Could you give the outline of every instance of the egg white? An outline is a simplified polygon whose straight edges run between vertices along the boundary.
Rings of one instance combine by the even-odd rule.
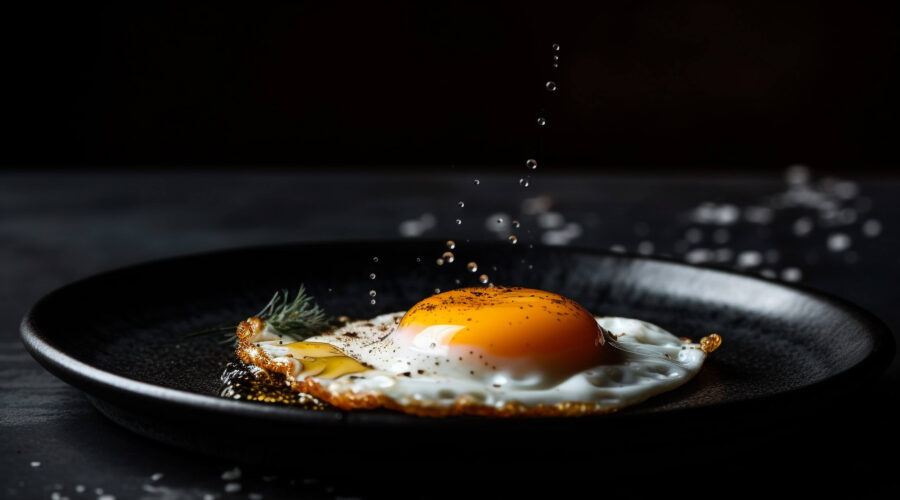
[[[339,398],[344,395],[370,395],[389,398],[396,407],[426,406],[438,408],[450,408],[461,398],[471,403],[501,409],[511,403],[531,407],[564,403],[581,403],[589,405],[592,412],[603,413],[632,405],[682,385],[698,373],[707,355],[701,345],[683,340],[656,325],[641,320],[619,317],[594,317],[604,331],[608,348],[615,351],[614,362],[590,368],[559,379],[522,369],[528,361],[493,358],[472,348],[457,352],[436,348],[436,344],[405,344],[394,341],[392,333],[405,312],[393,312],[369,319],[350,322],[333,331],[309,338],[304,341],[330,344],[372,369],[333,378],[314,376],[310,377],[330,394]],[[288,383],[304,380],[302,363],[292,356],[288,344],[293,341],[268,325],[264,329],[247,340],[260,348],[273,362],[291,366],[287,378]]]

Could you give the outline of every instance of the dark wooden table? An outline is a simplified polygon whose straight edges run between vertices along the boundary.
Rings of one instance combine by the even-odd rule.
[[[181,254],[267,243],[358,238],[449,237],[456,240],[505,238],[507,233],[496,231],[496,218],[523,220],[520,243],[564,244],[657,254],[789,280],[844,297],[874,312],[896,333],[900,328],[900,180],[872,179],[850,182],[834,179],[804,178],[804,171],[794,171],[791,186],[781,177],[670,177],[645,173],[619,177],[537,171],[527,189],[519,186],[520,171],[461,170],[434,167],[418,173],[375,172],[363,170],[313,171],[232,170],[69,173],[51,170],[0,173],[0,362],[0,492],[8,498],[180,498],[367,497],[374,486],[267,470],[182,452],[125,431],[98,414],[80,393],[46,372],[26,353],[18,338],[18,323],[30,305],[46,293],[70,281],[124,265]],[[728,469],[735,479],[759,485],[775,468],[801,486],[862,485],[868,491],[894,487],[893,466],[897,451],[898,362],[876,382],[861,389],[851,408],[836,401],[832,431],[791,442],[761,443],[773,449],[769,462],[738,463],[729,469],[711,456],[708,464],[679,464],[692,470],[709,467]],[[794,476],[783,470],[793,464],[798,468]],[[403,495],[429,496],[423,490]]]

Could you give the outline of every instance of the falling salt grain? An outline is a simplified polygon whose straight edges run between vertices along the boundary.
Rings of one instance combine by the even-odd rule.
[[[227,481],[232,481],[241,478],[242,472],[239,467],[234,467],[236,468],[230,470],[224,471],[221,475],[221,479]]]
[[[768,224],[772,219],[774,215],[773,210],[767,207],[761,207],[756,206],[752,207],[747,207],[744,212],[745,219],[749,222],[759,224]]]
[[[810,177],[810,173],[809,168],[803,165],[793,165],[788,167],[785,173],[785,179],[788,184],[793,185],[799,185],[807,183]]]
[[[782,270],[781,275],[781,279],[785,281],[794,282],[798,281],[802,278],[802,274],[801,270],[795,267],[789,267]]]
[[[812,220],[808,217],[802,217],[793,222],[793,232],[796,236],[800,236],[800,237],[808,235],[812,231],[813,225]]]
[[[864,222],[862,226],[862,232],[865,236],[870,237],[876,237],[880,234],[882,230],[882,226],[879,220],[871,219]]]
[[[851,181],[838,181],[832,187],[832,192],[838,197],[845,200],[852,199],[857,196],[859,189],[858,185]]]
[[[686,253],[684,257],[685,261],[692,264],[697,264],[711,261],[714,257],[714,252],[708,249],[702,248],[696,248]]]
[[[153,481],[157,481],[161,480],[164,476],[164,474],[160,473],[155,473],[151,475],[151,480]]]
[[[626,249],[623,245],[613,245],[609,248],[611,252],[619,253],[623,253],[627,250]]]
[[[829,235],[827,241],[827,247],[830,251],[835,252],[839,252],[843,251],[847,249],[851,246],[851,238],[847,234],[841,233],[836,233]]]
[[[757,251],[745,251],[738,254],[736,261],[736,265],[740,268],[744,268],[753,267],[760,265],[763,261],[763,257],[761,253]]]
[[[233,482],[229,483],[227,483],[224,487],[224,491],[227,493],[235,493],[240,491],[241,489],[241,484]]]
[[[36,468],[41,466],[41,462],[39,461],[32,461],[31,463],[30,461],[30,466]]]
[[[75,486],[75,491],[78,493],[83,493],[86,491],[86,487],[83,485],[80,484]]]
[[[760,271],[760,275],[764,277],[769,279],[773,279],[777,277],[776,272],[770,269],[764,269]]]
[[[740,210],[737,206],[730,204],[723,204],[719,205],[709,202],[704,202],[693,211],[692,218],[694,222],[703,224],[730,225],[736,223],[740,216]]]
[[[652,254],[655,248],[653,243],[649,241],[641,241],[637,247],[637,251],[639,254],[646,255]]]

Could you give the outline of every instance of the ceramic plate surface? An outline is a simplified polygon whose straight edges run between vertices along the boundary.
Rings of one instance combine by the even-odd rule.
[[[489,435],[492,443],[523,444],[537,450],[558,445],[577,433],[577,439],[613,439],[633,431],[645,442],[654,439],[656,429],[708,425],[723,418],[757,423],[814,408],[816,403],[853,390],[885,367],[893,353],[892,335],[880,321],[850,303],[801,288],[727,272],[659,260],[588,250],[550,247],[522,248],[507,244],[483,243],[459,245],[456,264],[437,267],[433,262],[444,250],[443,241],[389,241],[300,244],[242,249],[184,257],[138,265],[82,280],[51,293],[34,306],[22,323],[23,340],[36,359],[57,376],[85,392],[96,407],[119,424],[152,438],[201,452],[247,457],[271,455],[271,447],[259,443],[300,432],[308,445],[361,442],[394,450],[426,445],[464,448]],[[317,411],[219,398],[220,374],[234,352],[215,337],[184,338],[186,334],[214,325],[237,322],[258,311],[276,290],[304,285],[329,314],[366,317],[407,308],[436,289],[453,289],[455,279],[475,285],[475,276],[463,270],[467,261],[476,261],[496,284],[527,286],[557,292],[574,299],[596,314],[635,317],[656,323],[677,335],[697,339],[713,331],[724,337],[723,346],[710,356],[699,375],[683,387],[616,414],[575,419],[422,418],[389,411]],[[230,439],[235,430],[249,431],[261,441]],[[377,288],[377,305],[369,304],[368,289]],[[610,434],[610,425],[622,431]]]

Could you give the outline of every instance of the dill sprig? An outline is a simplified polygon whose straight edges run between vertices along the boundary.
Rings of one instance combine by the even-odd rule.
[[[285,289],[277,291],[269,302],[256,316],[263,320],[284,335],[289,336],[298,341],[314,335],[333,326],[336,322],[327,316],[324,311],[320,308],[306,292],[305,286],[301,285],[295,297],[291,300],[289,291]]]
[[[254,315],[275,328],[280,333],[293,339],[299,341],[322,332],[336,325],[338,321],[326,315],[323,309],[319,307],[307,293],[304,285],[301,285],[296,295],[291,300],[290,293],[287,289],[277,291],[263,309]],[[231,324],[217,326],[190,333],[185,337],[195,337],[217,332],[224,332],[223,344],[236,340],[235,333],[238,321]]]

